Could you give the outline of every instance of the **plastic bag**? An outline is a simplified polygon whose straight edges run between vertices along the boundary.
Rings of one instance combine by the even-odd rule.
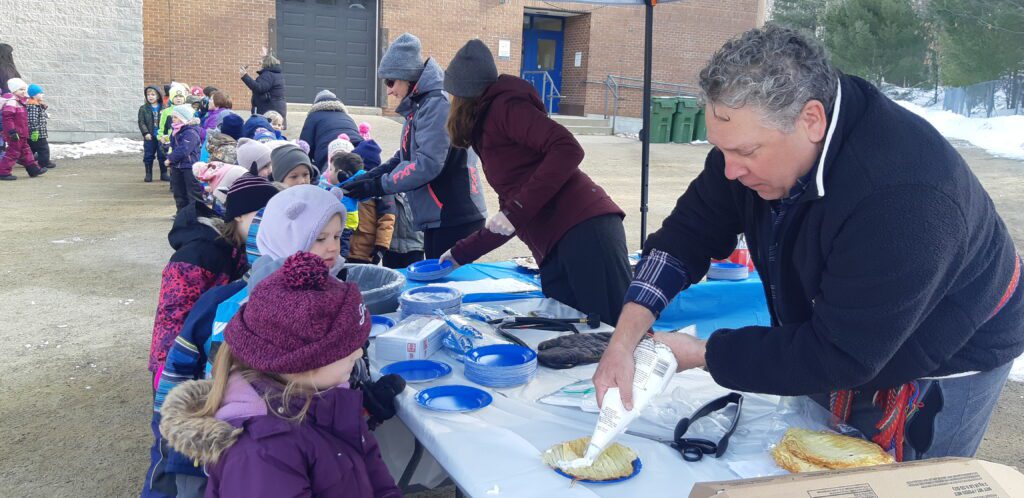
[[[464,362],[465,354],[475,348],[487,345],[509,343],[499,335],[494,327],[486,322],[469,318],[460,314],[447,314],[440,310],[436,310],[435,315],[446,323],[448,329],[445,333],[442,341],[445,352],[459,363]]]

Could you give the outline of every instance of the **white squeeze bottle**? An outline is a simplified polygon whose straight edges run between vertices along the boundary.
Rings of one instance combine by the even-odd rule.
[[[645,337],[634,350],[635,369],[633,383],[633,409],[627,411],[623,406],[618,388],[609,388],[605,394],[597,423],[588,448],[583,458],[564,463],[563,469],[589,467],[611,442],[616,437],[626,430],[629,423],[637,417],[653,398],[664,391],[677,369],[677,362],[673,353],[668,346]]]

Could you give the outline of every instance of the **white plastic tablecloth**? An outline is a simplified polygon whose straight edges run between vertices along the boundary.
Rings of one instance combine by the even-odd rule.
[[[536,402],[543,397],[574,381],[591,378],[597,365],[587,365],[565,370],[539,368],[535,379],[520,387],[497,389],[479,386],[464,378],[462,364],[440,351],[431,358],[451,364],[453,373],[433,382],[410,384],[397,400],[399,420],[388,421],[376,431],[384,458],[396,479],[403,472],[413,449],[413,434],[427,450],[411,482],[433,488],[448,476],[470,497],[508,496],[512,497],[547,496],[590,497],[686,496],[695,482],[753,477],[777,472],[768,453],[770,446],[785,429],[789,421],[777,415],[778,396],[745,394],[742,417],[725,456],[720,460],[707,455],[701,462],[685,462],[677,451],[664,444],[625,434],[616,440],[636,450],[642,462],[642,471],[630,480],[609,484],[574,484],[542,463],[540,453],[556,443],[592,434],[598,414]],[[629,429],[669,438],[676,421],[704,403],[727,393],[705,371],[691,370],[677,374],[662,396]],[[490,392],[495,400],[489,406],[471,413],[441,413],[418,406],[414,398],[422,388],[451,384],[471,385]],[[558,317],[581,316],[577,311],[548,298],[493,303],[489,306],[507,306],[522,312],[541,310]],[[561,333],[532,330],[517,331],[517,335],[532,347]],[[688,431],[687,437],[704,436],[716,442],[722,434],[711,420]],[[372,343],[369,352],[374,378],[387,362],[377,362]],[[605,325],[595,332],[612,330]]]

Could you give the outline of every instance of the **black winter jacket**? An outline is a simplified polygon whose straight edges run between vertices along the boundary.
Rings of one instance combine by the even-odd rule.
[[[825,393],[840,389],[877,390],[896,386],[921,377],[990,370],[1013,360],[1024,351],[1024,294],[1017,285],[1015,294],[1007,294],[1021,274],[1015,246],[989,195],[956,150],[927,122],[880,94],[874,86],[856,77],[842,76],[840,97],[832,112],[823,160],[814,167],[814,180],[788,210],[781,225],[773,229],[771,204],[738,182],[724,178],[724,155],[716,148],[708,154],[703,172],[689,186],[660,230],[649,238],[644,250],[663,249],[684,263],[693,282],[706,274],[710,258],[726,258],[735,247],[737,233],[744,233],[763,281],[774,326],[717,331],[707,340],[706,365],[717,383],[729,389],[786,395]]]
[[[263,114],[270,110],[274,110],[281,114],[287,125],[287,106],[284,94],[285,90],[284,80],[279,64],[259,70],[255,80],[247,74],[240,78],[252,93],[250,110],[254,114]]]
[[[164,108],[161,90],[156,86],[147,86],[144,90],[144,100],[143,104],[138,111],[138,125],[140,132],[143,137],[148,134],[155,138],[157,134],[158,123],[154,121],[152,108],[145,96],[146,92],[151,89],[155,91],[157,95],[157,103],[159,107],[158,112]]]

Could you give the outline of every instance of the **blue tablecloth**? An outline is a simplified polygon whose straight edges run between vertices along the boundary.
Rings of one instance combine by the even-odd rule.
[[[770,325],[770,318],[760,278],[755,272],[749,279],[741,281],[705,281],[692,286],[674,299],[664,311],[654,326],[655,330],[661,331],[678,329],[692,324],[696,324],[699,337],[706,338],[716,330],[724,328],[736,328],[752,325]],[[407,280],[406,289],[452,281],[469,281],[490,278],[514,278],[541,286],[539,275],[522,270],[512,262],[476,263],[462,266],[444,279],[431,282],[419,282]],[[465,297],[464,302],[471,303],[545,297],[541,291],[527,293],[507,294],[472,294]]]

